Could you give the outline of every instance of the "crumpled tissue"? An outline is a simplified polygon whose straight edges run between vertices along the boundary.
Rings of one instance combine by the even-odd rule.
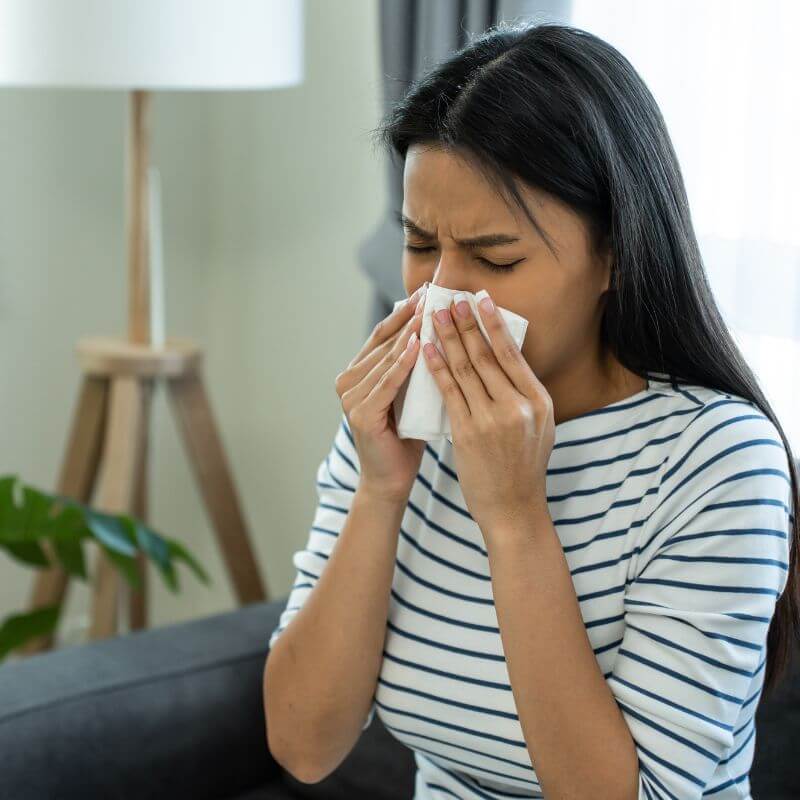
[[[426,282],[427,291],[424,303],[419,346],[417,359],[408,377],[399,390],[393,402],[393,411],[398,438],[414,438],[429,441],[439,441],[445,437],[452,445],[452,432],[444,401],[435,379],[431,372],[422,349],[427,342],[432,342],[447,361],[444,349],[438,337],[431,316],[438,301],[452,302],[453,297],[459,290],[450,289]],[[521,347],[528,325],[527,319],[507,309],[495,306],[504,319],[514,341]],[[486,342],[490,341],[477,304],[487,293],[483,290],[477,293],[464,292]],[[402,298],[394,304],[394,311],[407,300]]]

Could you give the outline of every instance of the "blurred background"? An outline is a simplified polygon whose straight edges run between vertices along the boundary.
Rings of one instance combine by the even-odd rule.
[[[800,22],[800,3],[777,0],[760,2],[589,0],[503,3],[305,0],[303,19],[303,80],[298,86],[270,91],[153,92],[151,160],[161,171],[167,333],[191,338],[203,348],[206,384],[250,530],[256,559],[273,598],[286,594],[296,573],[291,554],[305,543],[315,504],[315,472],[331,443],[342,413],[333,380],[360,348],[370,328],[403,295],[400,278],[401,234],[390,217],[398,201],[398,174],[367,138],[394,97],[401,97],[404,83],[491,20],[521,18],[566,22],[590,30],[614,44],[637,67],[660,104],[679,157],[708,274],[724,314],[796,450],[800,449],[800,369],[800,200],[798,49],[791,40]],[[76,339],[93,334],[122,335],[126,324],[124,140],[128,107],[126,92],[0,87],[0,420],[0,475],[13,474],[40,488],[54,490],[81,377],[74,353]],[[181,591],[173,595],[158,578],[150,580],[151,627],[232,609],[238,605],[163,390],[155,393],[150,442],[150,524],[185,543],[209,571],[213,584],[207,587],[182,570]],[[72,580],[61,620],[59,646],[85,640],[88,625],[89,585]],[[28,601],[33,571],[4,556],[0,558],[0,611],[22,610]]]

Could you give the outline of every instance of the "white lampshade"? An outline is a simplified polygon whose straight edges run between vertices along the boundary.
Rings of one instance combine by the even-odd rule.
[[[143,90],[222,90],[282,88],[298,84],[303,78],[303,0],[0,0],[0,86]]]

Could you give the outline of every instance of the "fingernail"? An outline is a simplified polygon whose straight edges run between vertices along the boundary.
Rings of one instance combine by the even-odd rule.
[[[479,304],[482,309],[488,313],[492,313],[495,308],[494,304],[487,290],[483,289],[474,295],[479,299]]]
[[[419,291],[419,300],[415,310],[415,314],[419,314],[424,306],[427,291],[427,287],[423,286]]]
[[[406,300],[407,304],[410,308],[414,304],[419,296],[420,290],[419,288],[413,292],[411,296]]]
[[[467,318],[471,313],[471,309],[469,305],[467,295],[462,292],[457,292],[453,298],[457,314],[462,318]]]
[[[406,349],[411,350],[416,342],[417,338],[417,334],[414,330],[409,338]]]
[[[434,310],[437,321],[445,326],[450,323],[452,318],[451,317],[449,309],[450,303],[445,299],[443,298],[438,300]]]

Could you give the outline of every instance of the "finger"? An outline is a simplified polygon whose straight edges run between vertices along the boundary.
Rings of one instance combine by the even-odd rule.
[[[519,346],[513,338],[503,317],[498,311],[486,290],[482,290],[475,294],[479,311],[490,341],[490,345],[499,365],[518,391],[528,397],[546,395],[546,390],[525,359]],[[481,301],[489,299],[489,308]]]
[[[435,330],[444,350],[449,374],[456,381],[467,404],[471,414],[486,409],[492,400],[488,393],[463,344],[457,327],[454,322],[450,302],[442,301],[434,310],[433,318]]]
[[[360,382],[376,365],[382,361],[397,343],[401,337],[410,335],[410,330],[415,330],[419,336],[421,328],[421,308],[405,325],[401,330],[394,334],[388,339],[359,361],[353,359],[348,366],[347,373],[348,383],[352,386]]]
[[[405,337],[405,343],[392,365],[387,369],[376,383],[363,403],[369,405],[375,414],[382,413],[391,406],[400,389],[410,373],[418,357],[420,344],[418,333],[414,332]]]
[[[410,296],[408,300],[376,324],[367,340],[355,357],[353,362],[357,362],[400,330],[414,315],[415,309],[422,287],[420,287]]]
[[[362,402],[367,398],[386,372],[403,354],[409,339],[414,332],[419,337],[419,319],[415,319],[416,327],[411,325],[405,329],[383,356],[361,380],[348,391],[342,395],[342,401],[351,407]]]
[[[453,427],[466,424],[471,416],[470,409],[459,385],[453,377],[448,366],[442,355],[433,343],[427,343],[423,349],[423,356],[442,396],[444,404]]]
[[[454,309],[452,315],[463,346],[489,397],[495,401],[512,393],[518,396],[517,390],[500,365],[491,346],[482,332],[466,295],[458,293],[453,297]]]

